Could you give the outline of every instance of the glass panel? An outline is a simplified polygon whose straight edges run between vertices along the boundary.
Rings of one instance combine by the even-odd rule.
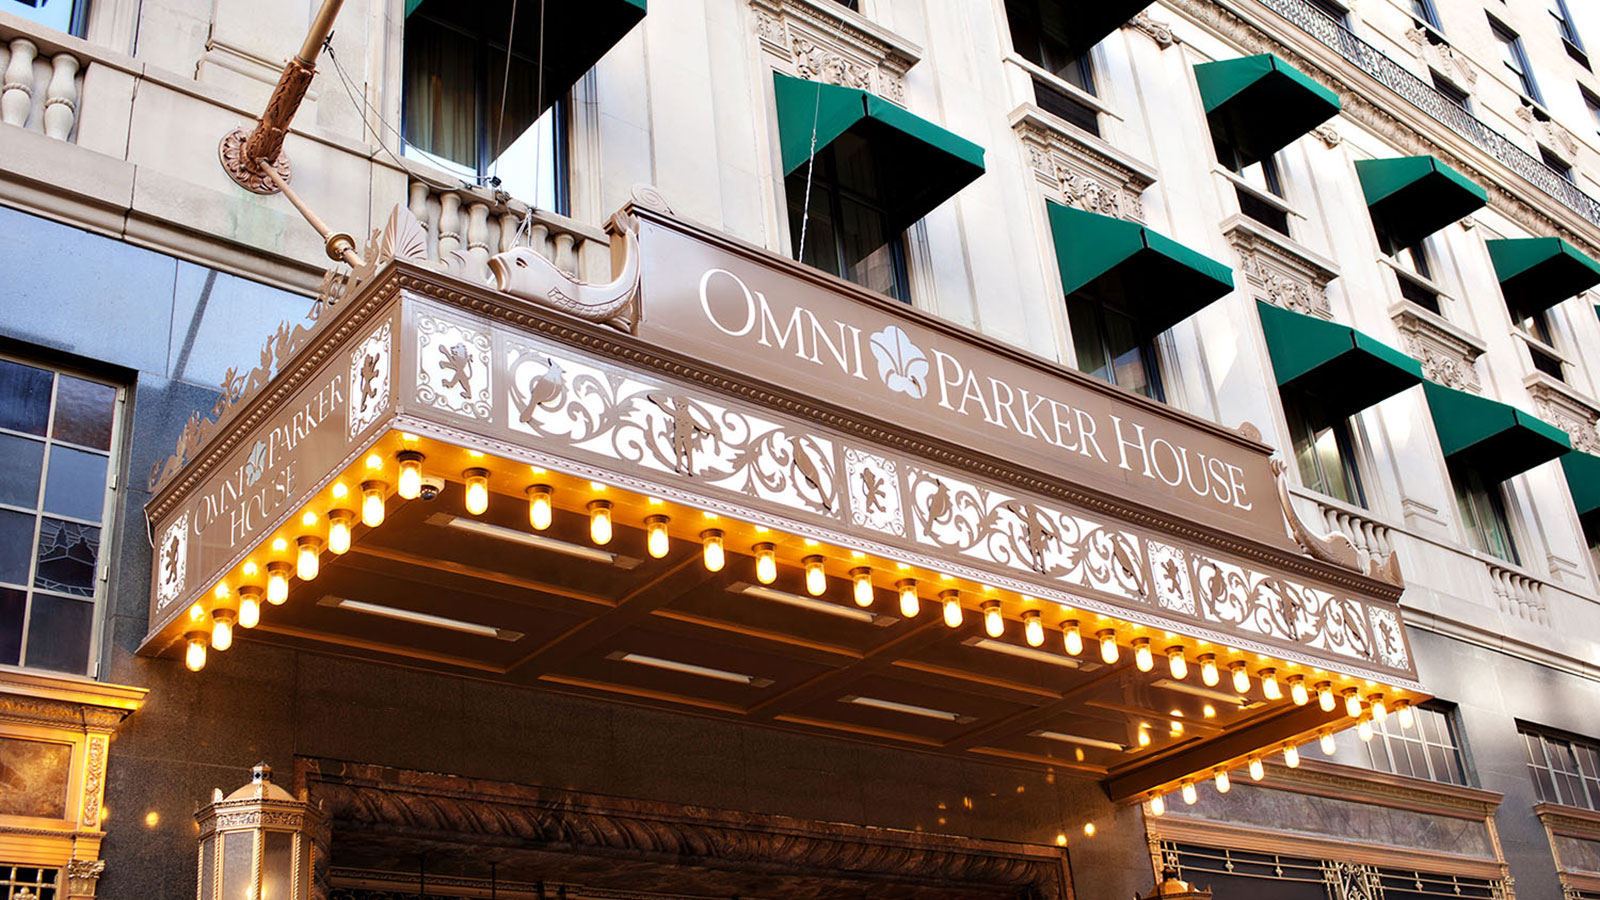
[[[87,669],[91,629],[94,615],[94,603],[36,593],[33,598],[28,633],[26,664],[31,667],[80,673]]]
[[[859,201],[874,202],[881,200],[879,183],[877,177],[877,160],[870,143],[856,134],[846,132],[835,140],[827,149],[832,155],[833,178],[839,189],[847,194],[854,194]]]
[[[1542,802],[1560,802],[1549,770],[1542,768],[1531,768],[1537,795]]]
[[[54,439],[105,450],[109,450],[112,434],[112,420],[117,390],[111,386],[83,380],[62,374],[58,382],[52,433]]]
[[[49,459],[49,470],[44,499],[44,511],[97,522],[102,518],[106,499],[107,457],[58,445],[51,447]]]
[[[0,0],[0,10],[4,11],[61,32],[70,32],[73,15],[73,3],[69,0]]]
[[[214,837],[203,842],[200,849],[199,900],[212,900],[215,893],[216,850],[220,837]]]
[[[82,597],[92,597],[94,590],[94,578],[98,556],[100,528],[48,518],[41,520],[35,587]]]
[[[52,372],[0,359],[0,427],[43,436],[45,432],[49,413]]]
[[[420,16],[406,22],[403,46],[404,89],[402,127],[407,147],[424,151],[424,157],[442,158],[465,168],[474,182],[480,155],[478,107],[479,65],[475,39]]]
[[[1366,744],[1371,758],[1372,768],[1382,771],[1396,771],[1395,763],[1400,762],[1399,758],[1391,759],[1386,739],[1382,734],[1378,734]],[[1400,774],[1409,774],[1407,771]]]
[[[21,589],[0,587],[0,665],[17,665],[20,659],[21,643],[26,602],[26,593]]]
[[[37,506],[39,498],[39,481],[41,476],[45,443],[14,435],[0,434],[0,503],[33,508]]]
[[[490,172],[502,180],[501,189],[538,209],[553,210],[558,206],[556,169],[559,158],[556,144],[557,138],[555,118],[558,108],[552,107],[510,145],[500,157],[491,163]]]
[[[805,165],[786,180],[787,197],[789,202],[791,239],[798,258],[802,263],[835,275],[842,274],[838,258],[837,239],[832,219],[828,185],[813,183],[809,211],[809,223],[802,230],[802,217],[806,210]]]
[[[841,229],[847,278],[853,282],[894,297],[896,287],[893,266],[892,253],[888,247],[884,216],[878,211],[849,199],[842,199],[841,204]]]
[[[288,897],[291,884],[293,863],[293,835],[287,832],[268,831],[263,834],[262,880],[261,900],[272,900]]]
[[[254,846],[255,831],[227,833],[223,835],[221,896],[225,898],[248,898],[253,896],[255,887]]]
[[[1130,317],[1114,309],[1104,308],[1102,312],[1105,325],[1105,346],[1113,356],[1113,383],[1146,396],[1154,397],[1151,373],[1153,369],[1152,360],[1147,356],[1146,346],[1139,338],[1137,323]]]
[[[1083,373],[1108,382],[1112,380],[1112,374],[1108,364],[1105,347],[1103,343],[1098,320],[1098,303],[1075,295],[1067,298],[1069,324],[1077,357],[1077,368]]]
[[[26,585],[32,552],[35,515],[0,509],[0,582],[7,582],[18,585]]]

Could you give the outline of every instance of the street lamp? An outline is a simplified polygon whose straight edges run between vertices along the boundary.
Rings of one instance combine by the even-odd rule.
[[[224,798],[219,790],[214,791],[212,803],[198,810],[195,817],[199,828],[199,875],[197,900],[310,900],[315,814],[310,804],[299,801],[271,781],[271,768],[263,763],[253,767],[251,781]]]

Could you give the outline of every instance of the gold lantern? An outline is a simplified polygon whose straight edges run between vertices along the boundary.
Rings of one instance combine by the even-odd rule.
[[[198,900],[308,900],[311,892],[313,845],[316,821],[311,805],[297,800],[271,781],[271,768],[263,763],[251,769],[251,781],[224,798],[219,789],[213,792],[213,802],[197,811],[199,842]]]
[[[1212,893],[1195,887],[1181,880],[1175,868],[1168,867],[1163,870],[1161,882],[1148,894],[1135,900],[1210,900]]]

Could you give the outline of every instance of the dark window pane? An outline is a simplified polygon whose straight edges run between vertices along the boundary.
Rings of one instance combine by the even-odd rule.
[[[1077,358],[1077,368],[1084,373],[1109,382],[1112,377],[1101,336],[1095,302],[1075,295],[1067,298],[1069,322]]]
[[[44,435],[48,420],[52,372],[0,359],[0,427],[40,435]]]
[[[44,511],[98,522],[103,514],[106,496],[107,457],[57,445],[50,448],[49,471],[44,500]]]
[[[1367,743],[1368,750],[1372,760],[1373,768],[1382,771],[1396,771],[1394,764],[1398,759],[1392,762],[1388,751],[1387,740],[1380,734],[1374,736],[1374,739]],[[1404,771],[1400,774],[1409,774]]]
[[[1538,798],[1543,802],[1559,802],[1549,770],[1542,768],[1532,768],[1532,773]]]
[[[0,665],[17,665],[20,659],[21,641],[26,603],[26,593],[21,589],[0,587]]]
[[[83,597],[92,597],[100,536],[100,528],[45,518],[41,521],[37,565],[34,582],[36,587]]]
[[[94,603],[35,594],[30,618],[26,663],[31,667],[82,673],[87,667],[90,633],[93,620]]]
[[[0,581],[21,585],[26,585],[31,557],[35,516],[7,510],[0,510]]]
[[[55,439],[106,450],[110,446],[116,391],[114,387],[63,375],[59,378],[52,430],[52,435]]]
[[[0,434],[0,503],[33,508],[38,504],[39,481],[42,471],[44,443],[14,435]]]
[[[1045,111],[1059,117],[1074,126],[1099,137],[1098,111],[1083,102],[1036,78],[1035,82],[1035,94],[1038,106]]]

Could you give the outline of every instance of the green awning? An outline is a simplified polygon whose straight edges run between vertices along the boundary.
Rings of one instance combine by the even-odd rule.
[[[1087,289],[1138,314],[1142,330],[1157,335],[1233,290],[1233,280],[1230,268],[1135,222],[1046,202],[1055,251],[1065,294]]]
[[[1571,451],[1570,439],[1562,430],[1509,405],[1426,381],[1423,386],[1444,456],[1464,462],[1476,468],[1486,481],[1502,481]]]
[[[1554,237],[1517,239],[1490,239],[1486,243],[1508,307],[1516,314],[1524,316],[1540,312],[1600,283],[1600,263],[1580,252],[1565,240]]]
[[[1564,474],[1577,511],[1581,517],[1600,509],[1600,457],[1574,450],[1560,457]]]
[[[870,147],[876,161],[879,197],[889,211],[889,227],[894,232],[913,224],[984,172],[983,148],[866,91],[801,79],[774,72],[783,174],[793,173],[809,161],[814,143],[817,153],[845,135],[854,135]]]
[[[1201,97],[1214,137],[1227,141],[1239,153],[1241,165],[1263,160],[1338,113],[1342,106],[1336,94],[1270,53],[1201,64],[1194,66]]]
[[[490,68],[502,73],[508,28],[513,53],[530,61],[543,57],[542,84],[518,83],[539,80],[535,66],[530,62],[523,71],[513,64],[508,107],[524,107],[535,111],[527,121],[513,121],[509,111],[503,130],[513,138],[523,132],[541,114],[558,100],[646,15],[646,0],[590,0],[530,5],[524,2],[519,9],[513,0],[405,0],[406,19],[421,14],[469,37],[499,46],[499,62]],[[491,94],[499,96],[500,76],[493,72]]]
[[[1258,301],[1258,309],[1278,385],[1291,387],[1316,396],[1330,415],[1343,419],[1423,381],[1421,364],[1410,356],[1355,329]]]
[[[1081,56],[1102,40],[1151,4],[1152,0],[1099,0],[1093,3],[1085,3],[1080,0],[1040,0],[1037,4],[1041,28],[1049,32],[1053,38],[1063,41],[1066,55],[1073,57]]]
[[[1425,237],[1487,205],[1487,191],[1430,155],[1357,161],[1355,165],[1375,229],[1386,254],[1415,244]]]

